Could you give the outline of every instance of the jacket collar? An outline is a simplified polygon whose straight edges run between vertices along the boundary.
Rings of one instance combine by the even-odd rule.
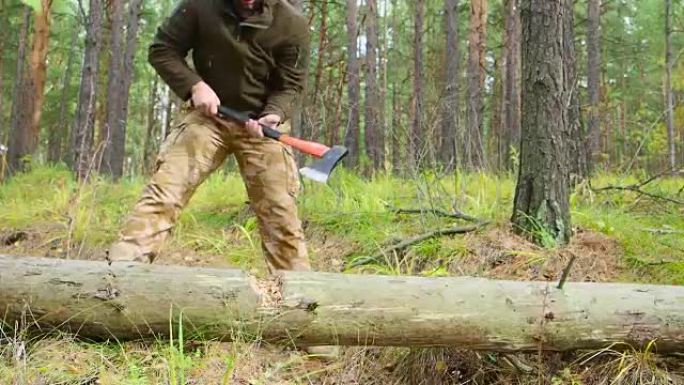
[[[245,19],[239,22],[240,26],[250,27],[260,29],[266,29],[270,27],[274,19],[273,12],[278,0],[263,0],[262,8],[262,12],[257,14],[252,15]],[[223,2],[225,12],[237,21],[240,20],[234,5],[233,0],[222,0]]]

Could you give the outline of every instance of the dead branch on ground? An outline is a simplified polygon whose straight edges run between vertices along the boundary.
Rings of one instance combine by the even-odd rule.
[[[657,180],[667,176],[674,176],[684,173],[684,169],[670,169],[658,173],[639,183],[628,185],[611,185],[599,188],[595,188],[591,185],[591,181],[589,181],[589,186],[593,192],[598,192],[613,190],[634,192],[640,196],[645,196],[654,199],[668,202],[680,205],[684,205],[684,201],[682,200],[645,191],[642,189],[646,186]]]
[[[488,222],[480,222],[479,224],[462,227],[464,226],[437,229],[403,240],[388,248],[372,256],[360,258],[350,263],[345,267],[352,268],[366,265],[379,260],[384,256],[390,253],[396,253],[401,252],[411,246],[427,240],[439,237],[460,234],[464,234],[476,231],[482,228],[488,224]]]

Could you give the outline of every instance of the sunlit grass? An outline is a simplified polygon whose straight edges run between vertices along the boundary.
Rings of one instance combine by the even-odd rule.
[[[460,236],[432,239],[411,246],[403,256],[381,252],[392,242],[434,229],[467,224],[462,221],[433,215],[429,210],[460,211],[491,222],[489,228],[506,228],[511,216],[515,183],[514,175],[499,176],[482,173],[425,174],[404,180],[382,173],[368,180],[340,168],[327,186],[305,181],[299,198],[301,214],[310,243],[322,243],[329,237],[353,252],[343,256],[339,248],[325,249],[348,261],[358,257],[381,254],[383,258],[363,271],[385,274],[419,274],[432,277],[453,275],[452,267],[474,254],[468,238]],[[258,356],[251,344],[223,346],[216,344],[193,349],[183,345],[180,326],[170,343],[161,341],[145,346],[127,343],[87,344],[66,339],[31,342],[24,364],[14,360],[14,348],[0,345],[0,384],[13,383],[19,373],[29,383],[79,383],[97,374],[101,384],[136,384],[183,383],[213,373],[216,383],[229,384],[234,375],[258,383],[275,383],[276,379],[289,378],[291,383],[304,383],[318,375],[358,367],[358,359],[372,361],[372,356],[352,355],[344,361],[313,368],[302,363],[302,356],[279,353],[276,360]],[[116,233],[143,188],[145,179],[141,177],[116,183],[99,178],[83,186],[76,183],[67,169],[60,167],[42,167],[0,185],[0,233],[21,230],[40,233],[41,243],[70,242],[78,249],[90,250],[104,247],[116,237]],[[585,184],[577,187],[571,198],[573,227],[598,232],[618,241],[621,252],[620,263],[624,267],[619,280],[684,284],[684,210],[680,205],[638,197],[635,193],[620,191],[594,192]],[[180,218],[167,249],[190,254],[218,256],[231,265],[249,269],[263,264],[256,220],[248,207],[244,187],[238,174],[220,172],[212,176],[201,186]],[[647,351],[622,353],[610,351],[598,367],[615,383],[630,383],[644,372],[661,383],[667,379],[655,357]],[[649,192],[684,199],[680,191],[684,183],[683,177],[657,181],[645,187]],[[591,180],[594,187],[633,184],[648,177],[644,175],[619,176],[599,175]],[[522,266],[542,266],[548,255],[536,250],[514,250]],[[569,366],[553,378],[560,383],[580,383],[587,376],[583,367]],[[472,364],[496,373],[502,356],[493,355],[471,356]],[[450,366],[449,355],[431,356],[427,362],[439,370]],[[392,211],[398,208],[427,210],[421,214],[398,215]],[[518,383],[537,383],[534,373]],[[389,363],[396,359],[396,352],[382,357]],[[314,259],[328,256],[312,253]]]

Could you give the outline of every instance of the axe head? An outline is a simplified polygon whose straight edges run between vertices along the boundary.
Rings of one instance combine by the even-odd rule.
[[[322,183],[326,183],[331,173],[339,163],[348,153],[348,149],[343,146],[333,146],[331,149],[324,153],[322,157],[311,165],[300,169],[300,173],[304,176],[312,180]]]

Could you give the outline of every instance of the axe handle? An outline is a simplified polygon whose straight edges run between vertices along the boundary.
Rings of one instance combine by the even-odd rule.
[[[279,141],[292,147],[302,152],[315,157],[321,158],[330,148],[322,144],[301,139],[290,136],[263,124],[260,124],[265,137],[267,137]],[[246,122],[252,118],[248,115],[225,106],[218,106],[219,117],[227,117],[242,123]]]

